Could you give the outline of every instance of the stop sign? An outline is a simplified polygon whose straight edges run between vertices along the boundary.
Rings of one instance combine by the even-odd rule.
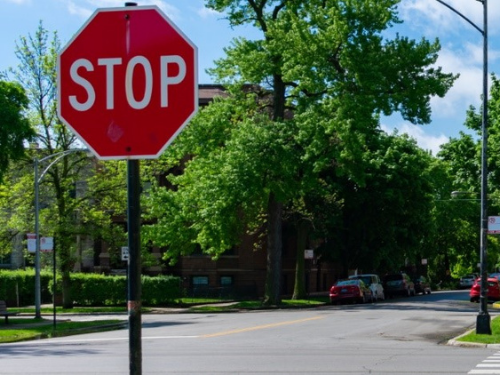
[[[137,159],[158,157],[194,115],[198,106],[197,67],[197,47],[155,6],[100,9],[95,12],[60,53],[58,59],[58,115],[100,159]]]

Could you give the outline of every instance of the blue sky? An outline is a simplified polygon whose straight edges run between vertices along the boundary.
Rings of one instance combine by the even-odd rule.
[[[452,137],[457,137],[460,131],[466,131],[463,125],[466,109],[472,104],[479,108],[482,89],[482,35],[469,24],[435,0],[402,0],[400,4],[400,15],[405,23],[390,30],[417,39],[425,37],[431,40],[439,38],[442,45],[442,50],[437,64],[447,72],[460,73],[460,78],[444,99],[434,98],[432,102],[433,115],[431,125],[417,126],[405,122],[397,115],[382,119],[382,127],[389,132],[396,127],[401,132],[405,132],[416,138],[420,146],[436,153],[440,145]],[[122,7],[126,1],[116,0],[0,0],[0,72],[19,64],[15,56],[15,44],[20,37],[35,33],[39,22],[42,21],[45,28],[50,31],[57,31],[64,46],[97,8]],[[223,15],[204,8],[204,0],[138,0],[139,5],[158,5],[167,15],[198,47],[199,83],[211,83],[210,77],[205,73],[205,69],[212,67],[214,60],[223,56],[223,48],[229,45],[232,38],[243,35],[250,38],[260,35],[250,27],[231,29]],[[500,6],[498,2],[489,0],[489,72],[497,73],[499,69],[500,43],[498,39],[500,26]],[[482,29],[483,23],[483,4],[476,0],[447,0],[446,2],[469,18]]]

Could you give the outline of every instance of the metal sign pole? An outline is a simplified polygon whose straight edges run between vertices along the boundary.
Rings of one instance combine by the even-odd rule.
[[[128,308],[129,330],[129,363],[130,375],[140,375],[142,371],[141,325],[141,264],[140,241],[140,188],[139,165],[139,160],[129,160],[128,163],[128,237],[129,257],[128,270]]]

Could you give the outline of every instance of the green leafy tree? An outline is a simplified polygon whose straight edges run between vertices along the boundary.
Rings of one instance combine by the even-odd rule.
[[[482,128],[482,108],[477,109],[471,106],[467,112],[465,127],[475,133],[471,135],[461,131],[458,138],[452,138],[442,149],[438,155],[446,164],[452,180],[450,191],[460,191],[460,195],[455,198],[456,205],[462,209],[457,210],[457,217],[459,221],[454,223],[454,227],[457,232],[456,237],[460,242],[450,240],[448,251],[452,254],[451,269],[456,268],[455,277],[474,271],[479,257],[480,207],[481,176]],[[487,178],[488,210],[488,215],[496,215],[500,208],[500,191],[498,187],[500,182],[500,164],[496,156],[500,150],[500,81],[492,74],[492,83],[488,105],[488,121],[487,166],[488,174]],[[492,270],[500,265],[499,258],[500,254],[498,242],[494,236],[488,236],[488,266]]]
[[[2,180],[3,176],[9,165],[10,161],[19,159],[24,156],[25,146],[25,142],[30,142],[35,134],[28,120],[24,115],[29,103],[24,90],[19,83],[3,81],[0,74],[0,180]]]
[[[75,152],[83,149],[76,137],[57,117],[57,102],[56,69],[57,54],[61,46],[56,32],[51,35],[40,22],[35,34],[21,37],[16,46],[16,55],[20,62],[16,68],[11,69],[10,73],[25,90],[28,99],[27,112],[29,120],[36,132],[36,148],[30,151],[31,159],[26,159],[15,167],[32,177],[31,183],[25,186],[33,186],[32,160],[36,158],[46,160],[39,165],[39,173],[46,172],[40,182],[40,234],[46,236],[53,235],[55,239],[58,264],[62,277],[63,306],[72,307],[70,276],[80,255],[76,240],[78,236],[92,235],[97,240],[102,239],[107,241],[113,249],[123,245],[124,230],[112,225],[112,215],[124,215],[126,200],[124,196],[125,176],[123,166],[118,162],[104,165],[89,159],[85,152]],[[10,181],[11,191],[5,190],[7,199],[12,193],[27,194],[21,185],[26,183],[27,175],[12,174],[18,177]],[[10,223],[19,222],[19,216],[15,211],[11,211]],[[23,224],[23,231],[33,223],[33,215],[30,220]],[[33,202],[33,191],[25,198],[25,202]]]
[[[296,1],[292,2],[263,0],[207,0],[207,6],[218,11],[227,11],[231,26],[251,24],[262,31],[263,39],[253,41],[238,38],[226,51],[227,57],[217,62],[217,68],[212,71],[220,81],[251,83],[268,87],[273,94],[271,119],[278,122],[286,120],[286,108],[294,109],[295,120],[300,126],[305,157],[313,159],[313,168],[317,171],[334,160],[355,177],[362,178],[364,173],[355,166],[364,144],[364,135],[378,125],[373,116],[378,113],[388,114],[399,110],[403,117],[416,123],[428,123],[430,119],[429,99],[433,95],[444,95],[454,80],[452,75],[442,73],[440,69],[431,67],[436,61],[439,44],[423,40],[418,42],[397,36],[394,40],[383,40],[382,31],[399,21],[396,14],[397,1]],[[268,202],[268,260],[276,262],[268,267],[267,298],[275,303],[278,299],[281,241],[279,231],[284,199],[271,189]]]
[[[280,303],[282,228],[284,212],[294,206],[301,212],[303,198],[321,183],[317,176],[326,170],[350,177],[364,185],[364,170],[359,167],[365,148],[366,137],[372,134],[379,125],[377,115],[400,111],[404,118],[420,124],[430,121],[429,97],[446,94],[455,77],[431,66],[436,62],[439,44],[424,40],[417,42],[399,37],[389,41],[382,37],[382,32],[398,21],[395,0],[360,0],[344,1],[206,0],[208,8],[226,13],[232,27],[249,24],[262,31],[262,40],[237,39],[225,50],[226,57],[216,62],[216,67],[211,72],[217,80],[227,85],[231,98],[213,104],[190,125],[191,131],[183,133],[175,145],[190,144],[193,149],[177,148],[194,156],[185,164],[184,175],[172,178],[176,191],[164,191],[159,194],[156,207],[162,202],[171,206],[158,214],[169,216],[171,225],[158,223],[157,230],[152,230],[160,244],[167,245],[167,232],[176,233],[182,225],[185,246],[172,251],[186,251],[198,244],[209,254],[217,254],[233,245],[242,229],[265,227],[267,255],[266,304]]]

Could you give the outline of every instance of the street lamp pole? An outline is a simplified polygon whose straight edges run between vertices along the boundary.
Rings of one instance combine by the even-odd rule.
[[[476,334],[491,334],[490,316],[488,312],[487,297],[487,233],[488,227],[487,204],[487,176],[488,172],[487,163],[487,141],[488,137],[487,133],[488,123],[488,64],[488,15],[487,6],[488,0],[475,0],[483,3],[483,27],[482,29],[465,16],[449,5],[441,0],[435,0],[447,7],[465,20],[483,35],[483,82],[482,105],[482,124],[481,128],[482,134],[481,165],[481,214],[480,237],[480,272],[481,276],[480,295],[480,307],[476,322]]]
[[[476,323],[476,334],[491,334],[490,317],[488,313],[487,296],[487,231],[488,227],[487,204],[487,132],[488,110],[488,64],[487,5],[487,0],[480,0],[483,4],[483,89],[482,128],[482,138],[481,167],[482,171],[481,176],[481,228],[480,251],[480,264],[481,279],[480,308]]]
[[[81,151],[85,151],[80,149],[69,149],[41,158],[35,157],[34,162],[34,192],[35,198],[34,202],[35,210],[35,236],[36,240],[35,251],[35,318],[41,318],[41,291],[40,260],[40,246],[39,223],[39,184],[49,169],[62,158],[71,153]],[[56,158],[42,171],[39,175],[39,163],[52,158]]]

